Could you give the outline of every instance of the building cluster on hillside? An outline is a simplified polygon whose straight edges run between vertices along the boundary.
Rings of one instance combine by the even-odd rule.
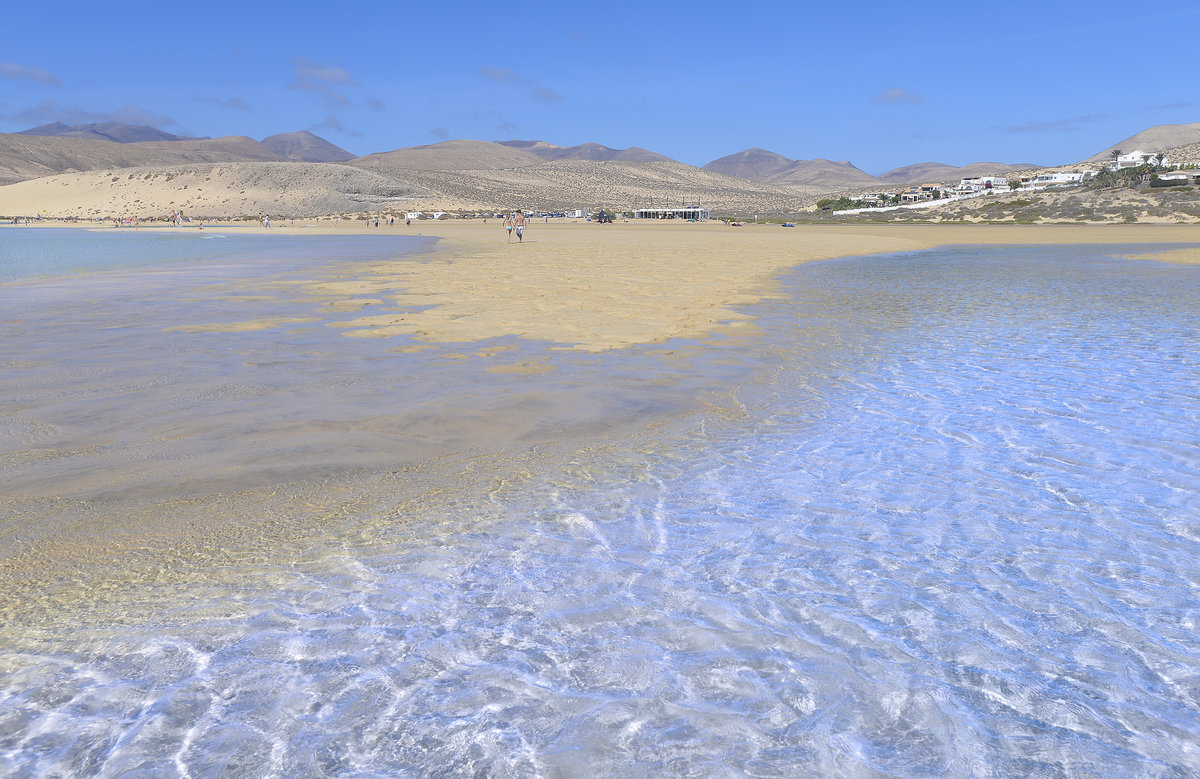
[[[884,208],[906,208],[930,206],[941,201],[952,201],[992,194],[997,191],[1034,190],[1079,185],[1104,171],[1119,171],[1145,165],[1155,169],[1154,174],[1159,181],[1186,184],[1200,184],[1200,162],[1173,163],[1165,153],[1148,153],[1140,150],[1114,154],[1111,160],[1093,169],[1036,172],[1001,176],[978,176],[960,179],[958,183],[933,182],[914,185],[898,190],[877,190],[865,192],[836,201],[822,201],[839,204],[833,206],[836,210],[860,211]]]

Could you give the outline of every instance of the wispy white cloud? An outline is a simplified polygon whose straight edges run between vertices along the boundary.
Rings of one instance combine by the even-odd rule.
[[[331,131],[352,137],[361,137],[361,134],[346,127],[338,118],[331,114],[327,114],[323,121],[318,124],[310,126],[309,131],[326,132]]]
[[[345,85],[352,85],[356,83],[348,71],[339,65],[332,65],[316,62],[301,56],[293,61],[295,74],[297,82],[304,83],[308,82],[317,83]]]
[[[896,86],[888,88],[871,98],[871,102],[877,104],[886,104],[905,103],[917,105],[924,102],[923,98],[911,92],[905,88]]]
[[[1091,124],[1107,119],[1108,115],[1085,115],[1073,117],[1054,119],[1002,127],[1001,130],[1011,133],[1035,133],[1058,132],[1070,132],[1078,129],[1083,125]]]
[[[293,60],[295,81],[287,85],[290,89],[309,91],[319,96],[329,112],[353,104],[347,96],[333,87],[338,86],[358,86],[356,82],[348,71],[339,65],[320,63],[301,56]]]
[[[58,78],[46,71],[39,68],[24,66],[8,62],[0,62],[0,77],[7,79],[24,79],[34,81],[45,85],[59,87],[61,83]]]
[[[36,125],[55,122],[60,122],[71,125],[110,122],[135,125],[144,125],[158,128],[177,127],[178,123],[168,116],[156,114],[137,105],[128,105],[113,111],[101,112],[88,111],[73,105],[59,103],[53,100],[45,100],[36,105],[5,116],[6,120],[13,123]]]
[[[481,77],[501,83],[511,83],[518,82],[522,80],[514,71],[507,67],[493,68],[485,65],[480,67],[478,72]]]
[[[562,95],[542,85],[530,78],[519,74],[507,67],[494,68],[485,65],[479,68],[478,75],[482,78],[496,82],[500,84],[522,88],[526,90],[528,95],[541,102],[548,104],[558,103],[564,99]]]
[[[201,101],[207,103],[221,107],[244,112],[252,111],[246,102],[240,98],[235,98],[228,99],[208,98],[202,98]]]

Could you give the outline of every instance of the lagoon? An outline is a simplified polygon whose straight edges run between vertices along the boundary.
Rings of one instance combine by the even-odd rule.
[[[0,756],[16,773],[511,774],[1190,774],[1200,769],[1200,488],[1200,268],[1116,259],[1117,247],[961,247],[809,263],[787,273],[783,296],[755,305],[757,332],[586,355],[513,339],[412,350],[404,339],[349,340],[282,281],[292,272],[273,266],[270,281],[229,284],[192,264],[137,274],[139,295],[107,275],[6,286],[4,330],[3,424],[21,440],[0,451],[7,481],[4,564],[32,571],[43,557],[20,552],[49,531],[106,564],[100,574],[68,552],[45,555],[60,572],[23,591],[0,633]],[[282,323],[264,331],[178,333],[171,322],[244,320],[247,309]]]

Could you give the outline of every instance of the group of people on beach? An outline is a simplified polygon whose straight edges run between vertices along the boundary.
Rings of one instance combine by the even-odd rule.
[[[504,226],[506,230],[508,238],[510,244],[515,231],[519,243],[523,243],[523,236],[526,225],[526,215],[521,211],[507,214],[504,221]]]

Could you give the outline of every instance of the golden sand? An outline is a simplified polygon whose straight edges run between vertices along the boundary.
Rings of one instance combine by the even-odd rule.
[[[419,234],[442,237],[434,253],[348,268],[336,277],[300,282],[297,291],[331,312],[362,311],[362,316],[329,322],[352,337],[384,338],[403,334],[428,343],[473,342],[499,336],[517,336],[593,352],[741,327],[751,319],[740,308],[776,293],[779,272],[801,263],[845,256],[918,250],[946,244],[1093,244],[1200,243],[1200,225],[947,225],[781,226],[634,222],[601,225],[584,222],[530,223],[523,243],[508,243],[501,224],[488,222],[415,223],[409,227],[320,226],[288,228],[291,233]],[[1185,249],[1145,257],[1187,261],[1197,250]],[[236,322],[237,329],[269,328],[275,321]]]
[[[1123,255],[1125,259],[1144,260],[1150,260],[1183,264],[1200,264],[1200,248],[1182,248],[1178,249],[1166,249],[1144,253]]]

